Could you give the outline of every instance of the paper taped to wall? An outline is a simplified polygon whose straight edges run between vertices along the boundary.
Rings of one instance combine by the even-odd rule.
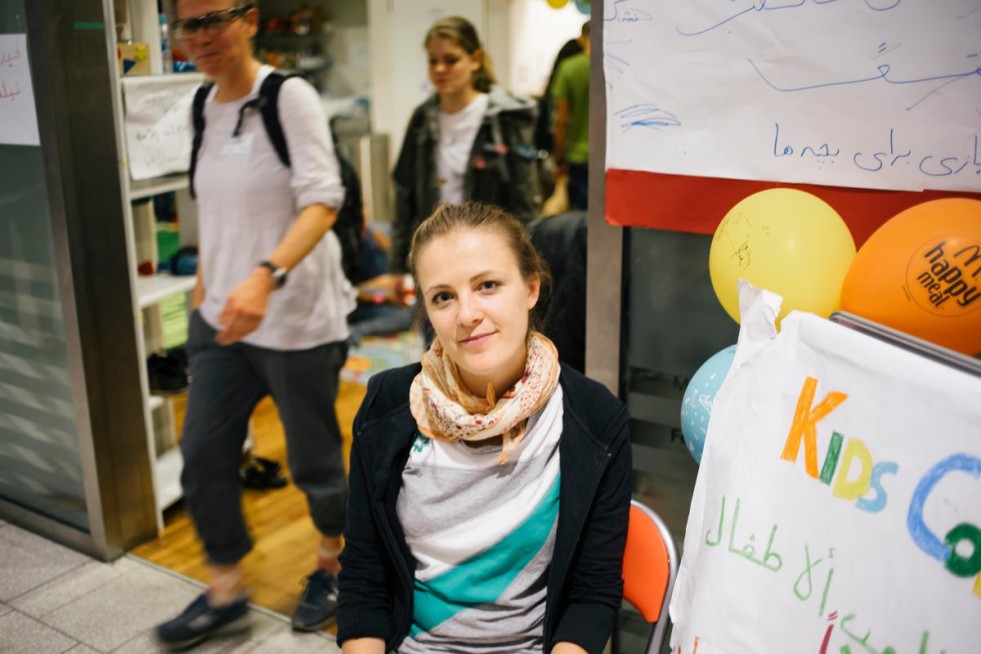
[[[39,135],[28,56],[26,34],[0,35],[0,144],[39,146]]]
[[[607,168],[695,176],[897,190],[981,191],[981,119],[977,110],[981,85],[981,9],[967,0],[830,2],[826,0],[792,0],[779,2],[694,0],[682,3],[663,0],[605,0],[603,60],[608,92]]]
[[[125,113],[124,119],[130,175],[134,182],[169,174],[187,171],[189,165],[192,135],[191,120],[191,105],[196,88],[204,81],[204,76],[197,74],[175,74],[122,79]]]

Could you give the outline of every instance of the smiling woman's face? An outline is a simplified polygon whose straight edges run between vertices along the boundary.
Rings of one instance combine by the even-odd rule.
[[[527,280],[522,277],[515,254],[506,238],[496,230],[460,228],[432,239],[422,248],[416,259],[416,275],[428,318],[444,351],[459,369],[462,381],[475,396],[484,397],[488,383],[492,384],[498,397],[523,375],[527,356],[526,339],[529,327],[529,313],[539,298],[540,280],[536,277]]]

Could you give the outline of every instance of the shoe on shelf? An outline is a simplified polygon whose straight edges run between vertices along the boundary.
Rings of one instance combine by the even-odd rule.
[[[164,395],[171,395],[183,393],[188,389],[189,379],[186,359],[186,355],[172,352],[152,353],[147,359],[147,370],[150,388],[153,393]]]
[[[281,464],[273,460],[256,456],[249,456],[239,469],[240,481],[245,488],[260,489],[282,488],[288,485],[288,481],[282,472]]]
[[[297,631],[308,632],[317,631],[331,624],[336,618],[338,604],[337,599],[338,592],[337,577],[324,570],[319,569],[307,577],[305,588],[292,617],[292,628]]]
[[[239,632],[249,628],[248,601],[244,596],[229,605],[214,607],[208,604],[206,594],[201,594],[178,617],[157,626],[156,631],[159,641],[171,650],[181,650],[189,648],[212,636]]]

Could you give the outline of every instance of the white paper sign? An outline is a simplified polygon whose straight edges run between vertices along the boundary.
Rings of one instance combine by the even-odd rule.
[[[981,631],[981,379],[816,317],[795,312],[783,320],[781,334],[760,343],[741,339],[734,364],[715,401],[689,517],[680,572],[671,604],[673,653],[686,654],[773,652],[909,654],[972,654],[980,650]]]
[[[189,165],[192,135],[191,122],[191,106],[195,91],[205,78],[192,73],[128,78],[123,79],[123,86],[125,109],[125,127],[130,174],[133,180],[142,180],[168,174],[187,171]]]
[[[34,96],[31,79],[26,38],[26,34],[0,34],[0,144],[36,146],[40,144]]]
[[[726,178],[792,182],[879,189],[981,191],[981,10],[974,0],[605,0],[604,67],[607,83],[607,168]]]

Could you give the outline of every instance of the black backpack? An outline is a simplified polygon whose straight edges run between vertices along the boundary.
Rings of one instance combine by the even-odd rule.
[[[360,180],[352,164],[337,150],[337,140],[331,130],[335,145],[335,153],[339,166],[341,181],[345,189],[344,201],[338,211],[337,219],[332,228],[341,244],[342,254],[342,267],[347,278],[354,284],[361,258],[363,229],[363,209]],[[240,111],[239,128],[245,111],[250,108],[259,110],[268,136],[280,160],[285,166],[290,167],[291,163],[285,136],[279,117],[278,97],[282,84],[294,75],[273,71],[263,80],[257,97],[244,104]],[[196,197],[194,182],[197,157],[202,143],[205,125],[204,105],[213,83],[207,82],[197,89],[192,106],[193,138],[189,174],[190,190],[192,197]]]

